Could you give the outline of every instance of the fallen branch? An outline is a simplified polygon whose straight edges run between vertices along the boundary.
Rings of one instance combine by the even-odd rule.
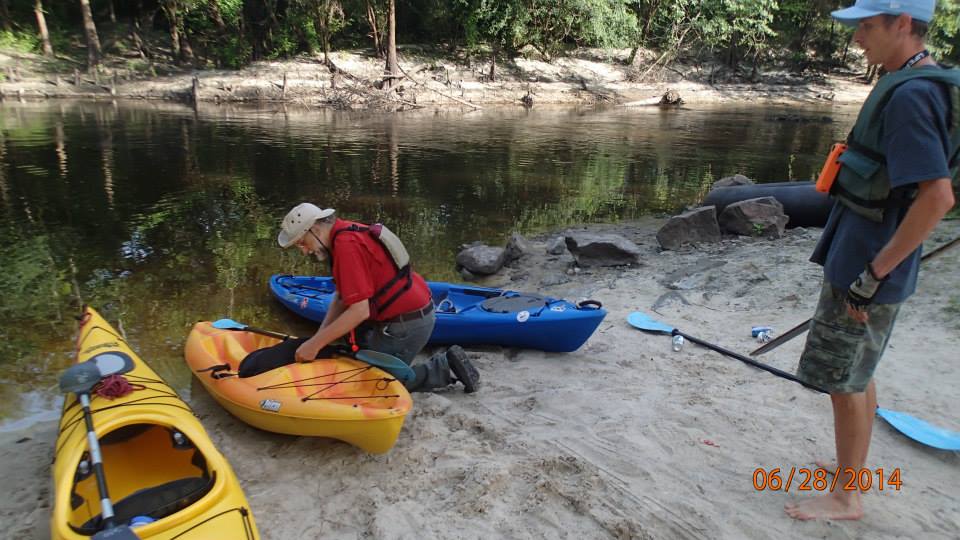
[[[464,105],[466,105],[475,109],[483,109],[483,107],[444,93],[430,87],[425,84],[418,81],[411,77],[398,63],[398,67],[405,77],[418,86],[420,86],[437,93],[442,96]]]

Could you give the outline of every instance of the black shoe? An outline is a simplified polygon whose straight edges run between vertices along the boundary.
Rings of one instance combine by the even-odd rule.
[[[478,389],[480,382],[480,375],[477,369],[472,365],[465,352],[459,345],[453,345],[445,352],[449,367],[453,373],[456,380],[460,382],[464,385],[464,393],[470,393],[474,392]]]

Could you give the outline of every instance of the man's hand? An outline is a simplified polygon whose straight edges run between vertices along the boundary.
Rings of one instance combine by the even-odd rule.
[[[295,360],[298,362],[309,362],[315,360],[323,346],[314,337],[306,341],[298,347],[295,353]]]
[[[854,281],[850,286],[847,293],[846,301],[848,314],[853,318],[861,323],[865,323],[869,317],[866,309],[873,301],[873,299],[886,277],[882,278],[878,277],[874,272],[870,263],[868,263],[865,269]]]

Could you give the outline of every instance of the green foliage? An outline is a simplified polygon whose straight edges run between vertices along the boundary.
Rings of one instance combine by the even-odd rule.
[[[69,297],[71,288],[67,275],[55,261],[50,236],[38,235],[31,238],[18,241],[0,248],[0,257],[4,262],[4,271],[0,273],[0,296],[4,299],[0,306],[0,317],[6,318],[33,319],[59,319],[65,298]]]
[[[0,48],[7,49],[11,49],[22,52],[40,52],[41,48],[40,37],[35,33],[30,33],[16,30],[12,31],[0,30]]]
[[[939,0],[935,16],[929,31],[928,42],[931,48],[941,60],[946,61],[954,65],[960,64],[960,0]]]
[[[429,43],[467,46],[473,52],[480,50],[513,55],[528,45],[551,57],[573,47],[645,47],[704,60],[720,60],[735,70],[744,63],[754,66],[786,63],[798,71],[832,66],[845,57],[851,30],[830,20],[829,12],[851,2],[826,0],[397,0],[397,30],[400,43]],[[152,28],[142,29],[153,50],[168,49],[169,36],[159,48],[156,35],[163,30],[164,18],[174,23],[189,42],[199,62],[237,69],[256,59],[274,59],[339,47],[370,46],[374,37],[383,46],[386,28],[386,0],[154,0],[117,9],[119,27],[124,28],[136,18],[145,20],[147,12],[159,6],[162,13]],[[960,64],[960,0],[940,0],[928,40],[931,49],[944,60]],[[60,54],[83,43],[83,31],[74,9],[64,3],[46,2],[46,15],[55,49]],[[39,52],[31,1],[10,1],[14,31],[0,32],[0,48]],[[132,49],[122,38],[110,47],[114,52]],[[113,28],[103,20],[106,9],[94,9],[98,25]]]
[[[471,45],[488,44],[502,50],[515,51],[528,44],[547,54],[555,54],[568,44],[591,46],[622,47],[631,45],[636,40],[638,28],[636,17],[628,9],[628,2],[621,0],[535,0],[531,2],[519,0],[458,0],[460,6],[469,14],[464,22],[467,43]]]
[[[739,58],[749,56],[756,58],[768,51],[768,39],[777,34],[770,28],[779,5],[776,0],[707,0],[703,2],[705,19],[700,29],[701,39],[709,46],[717,50],[724,51],[729,65],[735,66]]]

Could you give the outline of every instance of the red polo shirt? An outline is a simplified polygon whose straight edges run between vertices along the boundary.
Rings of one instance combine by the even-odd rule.
[[[394,278],[397,272],[394,262],[384,246],[367,231],[346,231],[336,235],[337,231],[355,225],[362,227],[366,225],[337,218],[331,231],[331,236],[333,243],[333,266],[332,271],[337,290],[343,303],[348,306],[367,299],[371,299],[370,310],[370,319],[376,321],[388,320],[398,315],[423,308],[430,300],[430,291],[423,278],[417,273],[411,270],[412,285],[382,312],[372,299],[376,293]],[[401,278],[384,294],[375,299],[380,303],[386,302],[407,283],[407,279]]]

